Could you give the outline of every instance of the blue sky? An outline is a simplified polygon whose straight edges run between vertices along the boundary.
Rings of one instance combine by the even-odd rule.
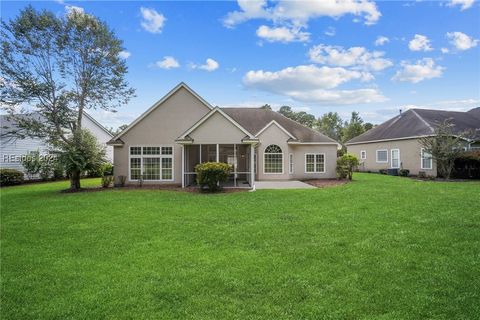
[[[185,82],[213,105],[257,107],[267,103],[276,108],[285,105],[321,116],[324,112],[337,111],[345,118],[355,109],[367,122],[380,123],[397,113],[399,109],[418,107],[457,110],[467,110],[480,104],[480,3],[472,0],[432,1],[357,1],[353,0],[293,1],[254,1],[169,2],[151,1],[69,1],[31,2],[34,7],[48,9],[62,16],[69,10],[81,10],[105,20],[124,43],[129,82],[136,90],[137,97],[113,115],[100,111],[90,112],[103,124],[114,127],[130,122],[181,81]],[[1,2],[1,19],[13,18],[28,2]]]

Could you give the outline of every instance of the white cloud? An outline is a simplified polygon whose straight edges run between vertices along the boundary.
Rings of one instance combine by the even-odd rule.
[[[74,13],[80,14],[84,14],[84,8],[76,6],[71,6],[67,5],[66,7],[65,5],[65,11],[67,15],[70,15]]]
[[[376,40],[375,41],[375,46],[382,46],[387,43],[390,42],[389,38],[384,36],[378,36]]]
[[[474,0],[450,0],[449,4],[447,5],[452,7],[457,6],[457,5],[461,7],[461,11],[465,10],[469,8],[474,4]]]
[[[191,64],[190,67],[193,69],[201,69],[210,72],[215,70],[219,68],[219,63],[213,59],[209,58],[207,58],[206,61],[206,63],[202,65]]]
[[[140,10],[142,17],[143,21],[142,19],[141,26],[147,31],[153,33],[161,33],[166,19],[162,14],[153,9],[141,7]]]
[[[326,31],[324,33],[325,35],[330,36],[330,37],[335,36],[336,32],[336,29],[335,28],[330,26],[331,27],[328,27]]]
[[[440,49],[442,53],[447,54],[445,53],[449,53],[449,49],[444,47],[443,47]]]
[[[480,41],[461,32],[449,32],[445,35],[450,41],[450,42],[456,49],[461,50],[467,50],[472,48],[478,45],[479,42]]]
[[[415,64],[411,64],[405,61],[401,62],[402,69],[396,72],[396,73],[392,80],[405,81],[413,83],[417,83],[424,80],[441,77],[445,68],[441,66],[436,65],[433,59],[429,58],[425,58],[421,60],[418,60]]]
[[[286,23],[298,26],[307,24],[310,19],[326,16],[337,18],[347,14],[351,14],[357,16],[363,16],[367,25],[373,24],[377,22],[381,15],[376,6],[375,2],[368,0],[356,1],[358,0],[344,0],[300,1],[281,0],[270,5],[266,0],[237,0],[240,10],[228,13],[223,22],[225,26],[231,27],[251,19],[264,19],[272,21],[276,23]]]
[[[423,35],[415,34],[414,38],[409,42],[409,49],[413,51],[430,51],[434,49],[431,46],[430,41],[427,37]]]
[[[322,104],[340,104],[363,103],[384,101],[386,99],[375,89],[343,90],[329,90],[335,88],[344,83],[354,80],[364,80],[369,78],[369,74],[364,72],[349,70],[339,67],[320,67],[313,65],[301,65],[294,67],[290,67],[274,72],[260,70],[247,72],[243,79],[244,84],[248,87],[289,97],[297,101],[308,102],[312,102]]]
[[[383,58],[385,52],[377,51],[370,52],[363,47],[353,47],[346,49],[339,46],[330,46],[321,44],[313,47],[309,50],[308,54],[311,61],[316,63],[332,65],[334,66],[349,67],[376,71],[380,71],[393,65],[393,63],[388,59]]]
[[[180,65],[179,63],[174,57],[170,56],[165,56],[163,59],[156,62],[155,61],[155,66],[164,69],[171,69],[180,67]]]
[[[285,43],[292,42],[304,42],[309,40],[310,33],[300,31],[300,28],[275,27],[273,28],[263,25],[258,28],[256,32],[257,36],[269,42],[281,42]]]
[[[128,51],[122,50],[124,51],[120,51],[118,55],[120,58],[124,59],[128,59],[131,55],[132,54]]]

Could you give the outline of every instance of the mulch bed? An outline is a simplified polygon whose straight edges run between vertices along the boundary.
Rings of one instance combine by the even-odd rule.
[[[96,192],[112,190],[118,190],[122,191],[133,190],[165,190],[181,192],[185,192],[203,194],[217,194],[226,193],[245,192],[251,190],[246,188],[225,188],[213,193],[212,192],[204,191],[198,188],[192,187],[181,188],[181,186],[177,185],[151,185],[135,186],[131,186],[117,187],[112,187],[104,188],[100,186],[98,187],[93,187],[83,188],[77,191],[73,191],[69,189],[63,190],[60,192],[62,193],[91,192]]]
[[[302,181],[318,188],[332,187],[334,186],[343,185],[351,181],[347,180],[329,179],[328,179],[311,179],[313,180],[308,180]]]

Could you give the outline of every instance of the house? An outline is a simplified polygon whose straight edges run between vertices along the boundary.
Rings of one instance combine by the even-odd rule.
[[[2,134],[15,128],[16,126],[15,122],[6,115],[0,115],[0,128],[2,133],[0,153],[0,168],[9,168],[24,171],[21,161],[22,157],[33,151],[38,151],[42,154],[47,154],[50,148],[42,139],[38,138],[12,139],[5,138]],[[91,116],[85,112],[82,123],[83,128],[87,129],[96,137],[98,141],[106,147],[106,157],[109,162],[113,163],[113,147],[105,145],[112,137],[111,133]]]
[[[229,163],[234,168],[229,180],[223,187],[252,187],[257,180],[294,180],[334,178],[336,174],[337,142],[274,111],[256,108],[221,108],[212,106],[184,83],[180,83],[107,144],[114,146],[114,161],[116,184],[123,178],[129,184],[137,183],[141,179],[143,183],[154,184],[177,184],[183,187],[195,185],[195,166],[200,163],[212,161]]]
[[[419,141],[420,138],[433,135],[437,125],[448,119],[454,126],[454,133],[470,132],[471,136],[465,142],[465,149],[471,149],[480,148],[480,108],[476,108],[466,112],[459,112],[423,109],[411,109],[352,139],[346,143],[348,152],[357,156],[360,160],[360,171],[378,171],[382,169],[397,169],[402,168],[410,170],[410,174],[418,175],[421,171],[428,175],[436,176],[436,166],[430,154],[423,149]]]

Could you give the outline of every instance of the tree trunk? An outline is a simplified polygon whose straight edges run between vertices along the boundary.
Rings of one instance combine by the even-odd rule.
[[[79,189],[81,188],[80,181],[80,171],[76,170],[72,172],[71,171],[70,180],[70,190],[75,191],[81,190]]]

